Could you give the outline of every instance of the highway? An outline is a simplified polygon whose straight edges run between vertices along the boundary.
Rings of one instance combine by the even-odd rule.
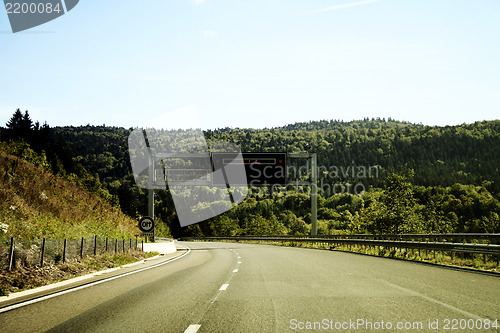
[[[403,261],[333,251],[251,244],[198,242],[178,242],[179,248],[185,246],[192,250],[187,255],[169,263],[18,308],[0,314],[0,332],[7,332],[228,332],[366,332],[375,331],[396,332],[499,332],[500,328],[479,329],[500,318],[500,278]],[[469,329],[452,329],[454,325],[469,325]]]

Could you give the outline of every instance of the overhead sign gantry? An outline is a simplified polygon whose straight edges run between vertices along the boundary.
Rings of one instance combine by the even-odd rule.
[[[236,185],[253,187],[262,186],[311,186],[311,235],[317,235],[317,154],[308,152],[300,153],[269,152],[241,153],[240,159],[234,159],[238,153],[215,152],[207,154],[184,154],[178,153],[173,156],[169,154],[154,154],[154,150],[151,150],[150,161],[149,179],[155,184],[167,181],[167,179],[158,179],[156,174],[175,175],[175,179],[168,179],[169,187],[177,183],[192,186],[205,186],[209,185],[220,186],[229,186],[228,177],[232,172],[234,168],[238,168],[239,163],[243,163],[247,178],[236,178],[241,181],[231,182],[231,186]],[[288,159],[306,159],[310,174],[310,180],[288,182],[287,171],[287,165]],[[211,165],[207,168],[193,168],[174,169],[155,171],[162,165],[162,161],[174,158],[194,161],[198,159],[209,159]],[[154,218],[154,191],[149,189],[149,216]]]

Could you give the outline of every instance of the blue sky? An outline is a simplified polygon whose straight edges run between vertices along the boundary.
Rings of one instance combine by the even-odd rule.
[[[4,125],[17,108],[28,109],[34,120],[47,121],[51,126],[101,124],[129,127],[137,126],[162,114],[190,106],[196,106],[202,128],[239,127],[263,128],[310,120],[337,119],[347,120],[382,117],[433,125],[450,125],[500,118],[500,0],[247,0],[147,0],[143,1],[105,0],[99,1],[81,0],[72,11],[53,21],[26,31],[12,34],[6,12],[0,11],[0,125]]]

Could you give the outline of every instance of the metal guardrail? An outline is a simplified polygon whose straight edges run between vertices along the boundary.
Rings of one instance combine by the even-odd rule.
[[[320,238],[323,239],[356,239],[379,240],[410,241],[427,242],[468,243],[491,244],[500,244],[500,234],[472,233],[454,233],[450,234],[353,234],[331,235],[322,235],[312,236],[308,235],[300,236],[291,236],[287,235],[273,236],[243,236],[223,237],[229,239],[233,239],[253,237],[260,237],[286,239],[299,239],[304,240]],[[202,237],[208,240],[214,238],[220,239],[222,237]]]
[[[155,241],[157,240],[162,241],[169,242],[173,240],[172,238],[171,238],[155,237]]]
[[[337,245],[356,245],[368,247],[378,247],[398,249],[408,249],[445,252],[450,252],[451,256],[456,253],[462,254],[483,254],[483,260],[486,260],[486,255],[496,258],[497,265],[499,264],[500,252],[500,245],[496,244],[500,238],[500,234],[434,234],[422,235],[409,234],[405,235],[341,235],[317,237],[313,236],[251,236],[229,237],[187,237],[181,239],[186,241],[193,240],[216,241],[216,240],[235,241],[257,241],[280,242],[295,242],[320,243]],[[428,239],[460,239],[471,241],[458,243],[454,242],[432,241]],[[417,239],[420,241],[406,240],[394,240],[390,238],[403,239]],[[481,243],[473,243],[472,240],[481,241]],[[383,237],[387,239],[375,239]],[[483,244],[486,240],[487,244]]]

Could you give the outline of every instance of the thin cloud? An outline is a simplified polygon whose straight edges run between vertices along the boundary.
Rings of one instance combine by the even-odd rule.
[[[364,0],[362,1],[356,2],[343,4],[337,5],[332,6],[316,10],[307,13],[305,14],[310,14],[323,12],[332,11],[338,10],[351,7],[364,5],[374,3],[380,1],[378,0]]]

